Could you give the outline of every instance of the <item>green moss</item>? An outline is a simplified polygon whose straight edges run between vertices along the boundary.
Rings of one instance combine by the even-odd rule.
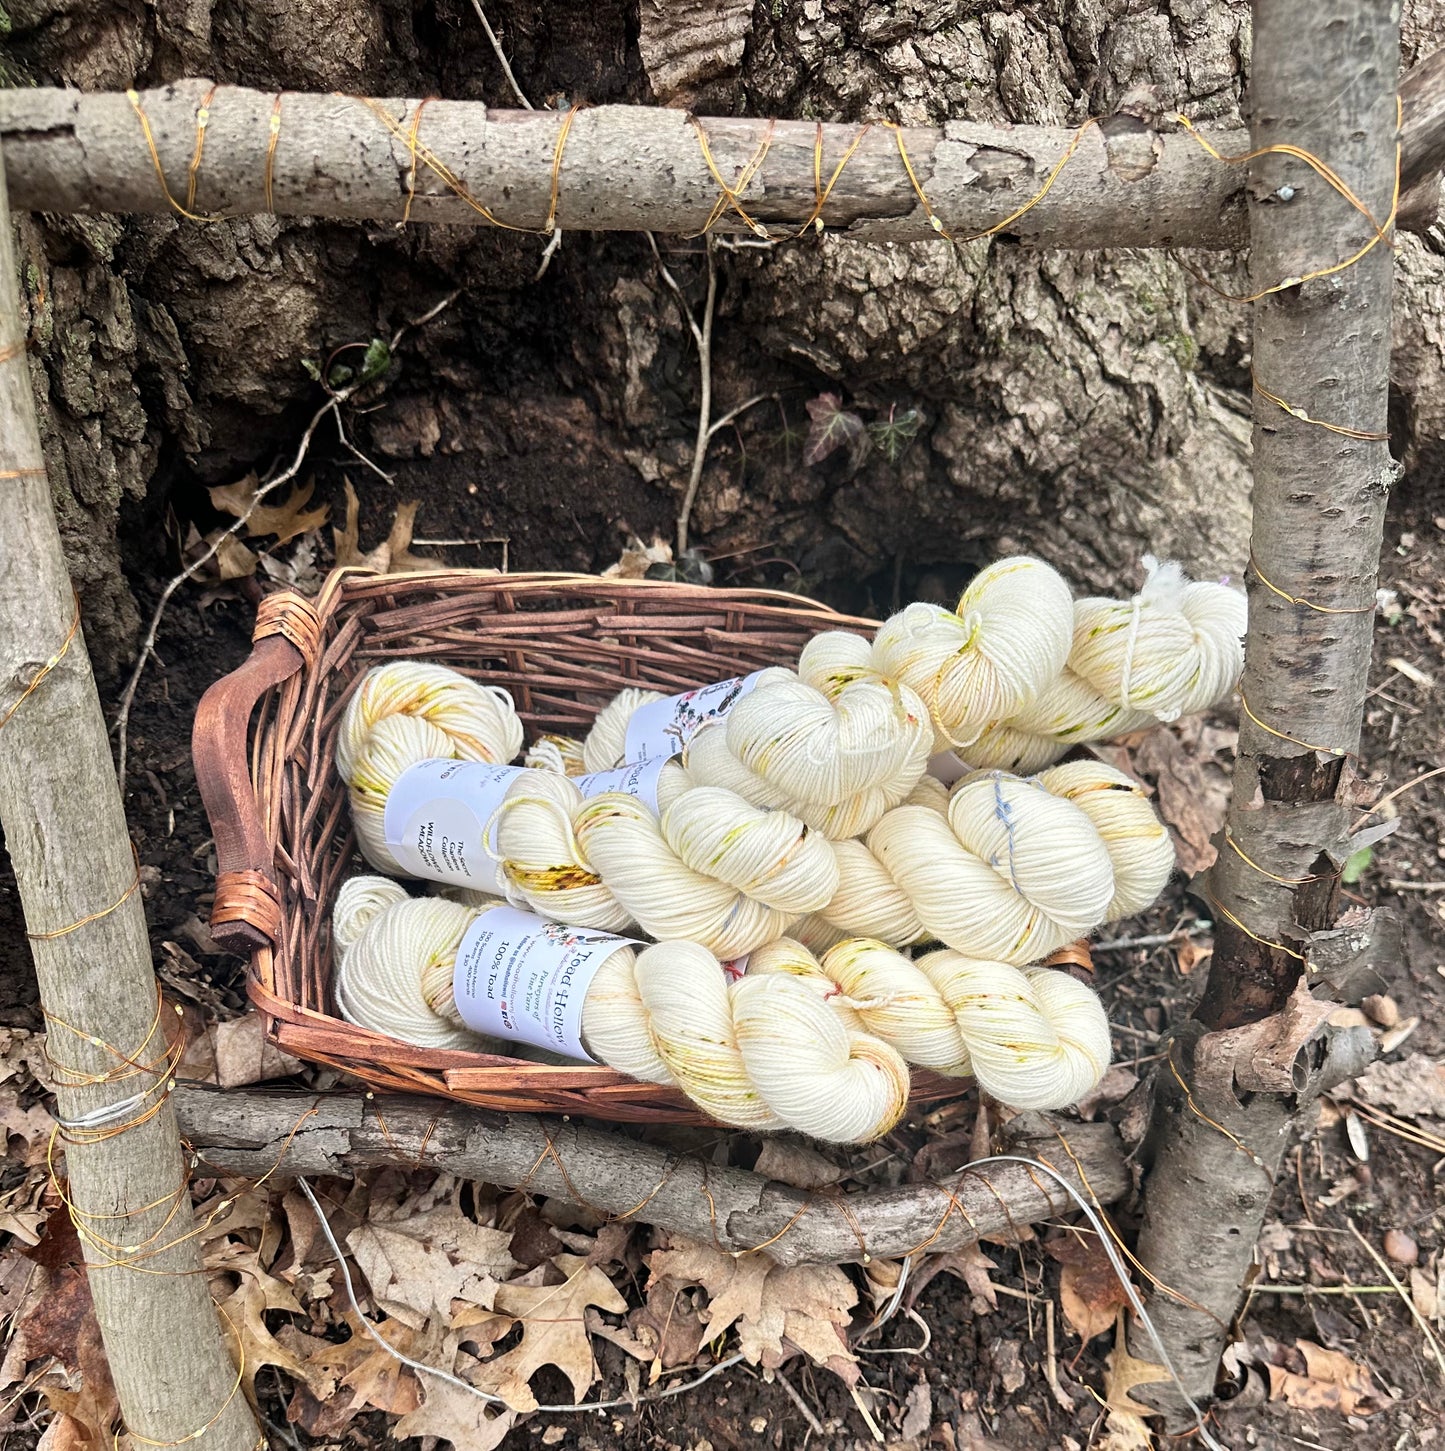
[[[1186,332],[1179,331],[1163,339],[1163,343],[1184,371],[1193,371],[1196,367],[1199,355],[1198,345],[1192,336]]]

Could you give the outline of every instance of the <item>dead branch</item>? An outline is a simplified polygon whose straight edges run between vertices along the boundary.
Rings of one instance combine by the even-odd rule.
[[[553,174],[564,113],[493,110],[478,102],[428,100],[413,139],[417,99],[371,102],[393,119],[390,127],[361,98],[289,92],[281,96],[224,85],[211,94],[193,212],[200,216],[261,213],[482,224],[484,206],[503,224],[542,231],[553,206]],[[197,115],[213,84],[192,78],[139,95],[140,113],[122,92],[90,94],[43,88],[0,91],[0,140],[16,207],[51,212],[170,212],[185,194],[198,140]],[[1152,130],[1130,117],[1093,127],[1039,203],[1010,225],[1009,234],[1059,249],[1110,246],[1234,247],[1246,241],[1245,170],[1216,161],[1171,123]],[[1040,190],[1075,135],[1065,128],[948,122],[942,127],[869,128],[838,177],[822,214],[829,227],[858,237],[897,241],[928,240],[937,235],[901,161],[900,138],[935,213],[958,236],[995,227]],[[698,232],[708,223],[721,193],[691,119],[682,110],[601,105],[576,114],[561,151],[554,218],[557,229]],[[825,184],[860,132],[858,125],[709,117],[699,124],[720,174],[732,187],[771,130],[763,165],[737,195],[751,216],[784,238],[816,213],[815,159]],[[1405,174],[1430,178],[1445,158],[1445,130],[1437,97],[1437,57],[1403,80]],[[1227,156],[1248,151],[1247,132],[1210,132],[1210,140]],[[731,207],[715,224],[722,232],[748,230]],[[451,189],[429,156],[447,168],[468,197]],[[1410,224],[1422,230],[1434,219],[1413,210]],[[140,112],[155,144],[152,158]]]
[[[1366,698],[1386,497],[1399,472],[1387,445],[1392,247],[1379,239],[1397,182],[1395,67],[1399,44],[1399,11],[1364,0],[1256,1],[1250,90],[1256,148],[1289,143],[1329,159],[1354,199],[1325,186],[1293,156],[1263,153],[1250,172],[1255,397],[1253,525],[1249,578],[1249,620],[1240,733],[1225,844],[1204,888],[1215,922],[1215,949],[1205,992],[1192,1020],[1176,1029],[1158,1084],[1151,1137],[1157,1149],[1147,1182],[1139,1251],[1152,1282],[1187,1291],[1188,1301],[1151,1288],[1148,1304],[1187,1394],[1209,1398],[1279,1167],[1300,1107],[1324,1087],[1362,1066],[1360,1046],[1323,1026],[1330,1007],[1310,993],[1339,913],[1339,874],[1348,856],[1352,773]],[[1185,1424],[1176,1393],[1152,1386],[1137,1394]],[[1318,77],[1348,74],[1351,83],[1321,107]],[[1355,927],[1362,953],[1372,952],[1379,924],[1376,918]]]
[[[495,1113],[417,1097],[364,1098],[255,1091],[223,1093],[185,1085],[173,1096],[184,1135],[201,1161],[255,1179],[280,1162],[279,1174],[349,1176],[375,1164],[424,1165],[465,1177],[570,1200],[613,1218],[634,1218],[738,1253],[763,1245],[780,1264],[839,1263],[904,1256],[921,1248],[944,1251],[1070,1210],[1067,1194],[1044,1176],[1016,1164],[991,1165],[939,1184],[910,1185],[843,1196],[803,1192],[739,1169],[719,1169],[698,1157],[679,1155],[616,1132],[538,1116]],[[1114,1129],[1106,1124],[1065,1125],[1058,1133],[1038,1115],[1015,1119],[1009,1150],[1048,1163],[1083,1193],[1107,1205],[1126,1193],[1130,1183]]]
[[[481,224],[485,207],[499,223],[542,232],[555,203],[556,228],[696,233],[708,224],[721,194],[701,141],[731,187],[768,137],[764,161],[737,195],[751,216],[781,239],[817,213],[816,150],[824,183],[856,140],[822,213],[828,227],[861,237],[910,242],[937,235],[902,162],[900,139],[933,209],[956,236],[983,232],[1001,223],[1040,190],[1075,135],[1063,128],[949,122],[943,127],[869,128],[860,140],[857,125],[712,117],[696,124],[681,110],[603,105],[577,113],[557,158],[565,115],[553,111],[495,111],[478,102],[429,100],[413,137],[419,102],[287,92],[280,97],[234,86],[211,93],[193,213],[201,217],[258,213]],[[124,93],[90,94],[42,88],[0,91],[0,141],[17,207],[54,212],[165,212],[178,208],[197,149],[197,115],[212,83],[194,78],[140,95],[138,112]],[[1245,241],[1244,169],[1210,159],[1196,140],[1172,127],[1143,131],[1131,117],[1092,128],[1041,200],[1009,227],[1010,234],[1052,247],[1144,246],[1233,247]],[[1444,141],[1425,107],[1406,139],[1409,165],[1437,169]],[[1247,134],[1229,130],[1210,137],[1227,156],[1247,150]],[[747,230],[735,207],[715,223],[723,231]]]
[[[239,1387],[202,1272],[174,1118],[164,1095],[172,1064],[169,1026],[153,975],[138,872],[110,759],[106,729],[59,535],[37,425],[9,210],[0,176],[0,475],[5,493],[0,525],[0,824],[15,871],[45,1016],[71,1214],[85,1251],[96,1314],[131,1442],[159,1447],[199,1441],[210,1451],[251,1451],[258,1429]]]

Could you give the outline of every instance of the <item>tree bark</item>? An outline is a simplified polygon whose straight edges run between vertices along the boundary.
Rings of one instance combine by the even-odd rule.
[[[1293,412],[1255,392],[1254,511],[1243,717],[1225,840],[1208,888],[1215,905],[1216,947],[1207,987],[1194,1021],[1175,1039],[1157,1097],[1140,1256],[1162,1283],[1185,1289],[1200,1311],[1155,1291],[1149,1306],[1187,1389],[1200,1401],[1210,1396],[1228,1325],[1235,1313],[1279,1164],[1300,1106],[1339,1072],[1329,1055],[1348,1044],[1322,1038],[1310,988],[1318,978],[1311,934],[1333,927],[1338,872],[1345,859],[1352,757],[1358,748],[1371,650],[1376,578],[1388,492],[1398,472],[1386,444],[1392,251],[1378,244],[1350,267],[1266,295],[1253,306],[1253,365],[1258,387],[1285,401]],[[1290,5],[1258,0],[1249,106],[1255,147],[1287,141],[1327,157],[1379,220],[1387,217],[1396,173],[1394,67],[1399,45],[1398,12],[1369,0]],[[1370,242],[1372,227],[1350,204],[1292,158],[1270,155],[1253,164],[1251,179],[1251,278],[1258,291],[1345,261]],[[1321,75],[1351,78],[1326,107],[1318,102]]]
[[[49,1028],[47,1048],[58,1066],[56,1094],[60,1119],[70,1123],[87,1116],[104,1127],[68,1135],[65,1160],[98,1319],[125,1421],[131,1431],[168,1446],[205,1429],[198,1444],[221,1451],[255,1447],[258,1432],[224,1347],[194,1240],[185,1238],[191,1219],[174,1117],[165,1099],[170,1032],[151,970],[143,907],[103,719],[52,509],[32,397],[8,204],[0,176],[0,588],[0,820],[17,877]]]
[[[490,109],[479,102],[395,100],[297,93],[274,95],[190,78],[138,96],[24,89],[0,93],[0,126],[12,194],[18,208],[55,213],[190,212],[201,218],[259,213],[353,219],[488,224],[482,206],[506,226],[520,229],[702,231],[715,215],[719,230],[747,232],[751,220],[782,240],[816,215],[820,187],[842,166],[821,213],[827,224],[858,240],[920,241],[939,235],[905,168],[900,142],[942,228],[965,237],[1001,226],[1054,179],[1035,205],[1004,227],[1007,234],[1058,250],[1113,247],[1234,247],[1244,240],[1244,174],[1209,156],[1194,137],[1118,115],[1085,132],[1040,126],[989,127],[965,122],[897,129],[784,120],[695,118],[675,110],[605,105],[576,113]],[[1425,104],[1411,174],[1438,168],[1442,147],[1433,107]],[[1227,156],[1247,150],[1248,134],[1226,130],[1209,138]],[[707,154],[740,203],[719,208],[722,191]]]
[[[427,1165],[459,1176],[554,1196],[612,1217],[632,1217],[737,1254],[767,1243],[767,1253],[781,1264],[844,1263],[906,1256],[922,1247],[945,1252],[1072,1209],[1067,1192],[1028,1166],[1004,1163],[964,1172],[948,1180],[846,1195],[801,1191],[740,1169],[719,1169],[699,1157],[678,1155],[617,1133],[539,1116],[494,1113],[421,1098],[335,1096],[183,1088],[175,1099],[183,1134],[203,1162],[254,1178],[278,1164],[281,1175],[351,1175],[374,1164]],[[1008,1126],[1007,1151],[1051,1165],[1086,1198],[1109,1204],[1127,1192],[1130,1180],[1113,1127],[1104,1124],[1070,1125],[1057,1131],[1040,1115],[1025,1115]]]

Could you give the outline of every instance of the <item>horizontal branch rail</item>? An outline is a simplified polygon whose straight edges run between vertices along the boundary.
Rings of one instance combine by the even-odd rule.
[[[417,1097],[302,1094],[259,1090],[223,1093],[185,1085],[173,1096],[183,1136],[204,1163],[256,1179],[265,1173],[344,1176],[375,1164],[423,1165],[463,1177],[565,1199],[610,1217],[636,1219],[739,1253],[763,1245],[780,1264],[837,1263],[904,1256],[917,1249],[949,1250],[1072,1210],[1069,1196],[1054,1180],[1025,1165],[998,1162],[947,1180],[846,1194],[801,1191],[741,1169],[716,1167],[700,1157],[679,1155],[618,1132],[530,1115],[495,1113]],[[1056,1134],[1040,1115],[1027,1115],[1008,1126],[1016,1131],[1004,1152],[1029,1156],[1054,1168],[1087,1199],[1108,1205],[1127,1193],[1130,1183],[1115,1130],[1108,1124],[1067,1124]]]
[[[182,212],[205,218],[266,212],[339,218],[503,225],[528,230],[650,230],[673,233],[760,228],[781,239],[821,217],[828,228],[862,238],[907,242],[937,236],[934,217],[955,237],[997,229],[1048,247],[1151,246],[1231,247],[1245,241],[1244,168],[1218,161],[1182,129],[1155,131],[1133,117],[1117,116],[1082,130],[950,122],[939,128],[692,117],[680,110],[608,105],[568,112],[493,110],[479,102],[396,100],[287,92],[272,94],[190,78],[140,95],[40,89],[0,91],[0,141],[15,207],[48,212]],[[1410,103],[1423,117],[1415,143],[1407,114],[1407,164],[1415,175],[1438,169],[1442,141],[1433,108]],[[1248,150],[1246,131],[1222,131],[1209,138],[1225,156]]]

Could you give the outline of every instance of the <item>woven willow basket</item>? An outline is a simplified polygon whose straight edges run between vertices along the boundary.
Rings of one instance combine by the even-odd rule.
[[[334,769],[335,738],[342,709],[362,674],[374,664],[403,657],[434,660],[510,692],[531,739],[540,732],[583,735],[600,707],[627,683],[672,693],[773,665],[792,665],[809,637],[832,628],[871,634],[876,625],[788,594],[566,575],[453,571],[384,576],[348,569],[333,572],[314,602],[287,591],[268,596],[258,610],[252,654],[240,668],[210,687],[198,708],[192,743],[197,780],[213,830],[219,864],[211,931],[224,947],[250,958],[249,991],[279,1046],[300,1058],[344,1069],[377,1088],[427,1093],[503,1110],[569,1113],[614,1121],[701,1122],[696,1109],[681,1095],[598,1066],[552,1066],[478,1053],[418,1048],[341,1020],[332,1004],[330,918],[339,882],[366,868],[356,851],[343,788]],[[960,1082],[915,1070],[914,1101],[955,1096]]]

